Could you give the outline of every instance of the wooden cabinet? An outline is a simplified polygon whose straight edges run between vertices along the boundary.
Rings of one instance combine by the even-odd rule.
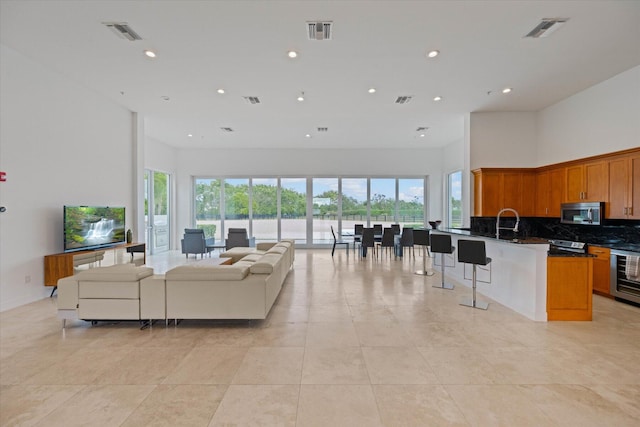
[[[606,209],[605,218],[616,219],[640,219],[640,153],[632,153],[632,154],[609,160],[608,165],[609,180],[608,184],[609,188],[609,198],[606,204]]]
[[[591,257],[547,257],[547,320],[583,320],[588,321],[592,320],[593,261]]]
[[[611,269],[610,262],[610,249],[596,246],[588,246],[588,253],[594,255],[593,262],[593,292],[599,295],[611,297],[610,292],[610,273]]]
[[[560,206],[564,198],[564,182],[565,172],[563,168],[558,168],[547,170],[540,172],[535,175],[536,183],[535,185],[536,191],[534,215],[538,217],[560,217]]]
[[[604,201],[608,199],[608,166],[606,161],[599,161],[595,162],[583,163],[565,167],[565,202],[573,202]]]
[[[534,216],[535,201],[534,197],[536,181],[534,171],[519,169],[479,169],[473,171],[474,179],[474,216],[496,216],[502,208],[513,208],[522,216]],[[512,214],[508,212],[507,216]]]
[[[47,255],[44,258],[44,286],[56,286],[59,279],[74,275],[74,257],[95,253],[97,251],[88,250],[84,251],[69,252]],[[134,262],[134,253],[142,253],[142,264],[146,263],[146,243],[128,243],[105,248],[98,249],[98,251],[125,249],[126,252],[131,254],[131,262]]]

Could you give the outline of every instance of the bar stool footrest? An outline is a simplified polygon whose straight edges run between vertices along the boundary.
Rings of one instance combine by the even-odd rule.
[[[429,276],[433,276],[435,273],[432,271],[418,270],[414,272],[414,274],[418,275]]]
[[[475,300],[475,304],[472,298],[466,298],[461,301],[459,305],[461,305],[479,309],[486,310],[488,309],[489,305],[489,303],[482,301]]]
[[[441,283],[443,284],[434,285],[431,287],[436,288],[449,290],[453,290],[454,289],[454,285],[446,283]]]

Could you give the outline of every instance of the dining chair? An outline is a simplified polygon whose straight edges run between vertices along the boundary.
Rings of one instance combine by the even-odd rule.
[[[400,235],[401,233],[401,231],[400,224],[396,224],[391,224],[391,228],[392,228],[395,235]]]
[[[376,244],[375,246],[374,228],[363,228],[363,230],[360,248],[360,256],[366,258],[367,248],[373,248],[373,255],[375,258]]]
[[[354,247],[354,254],[356,249],[357,243],[361,243],[362,235],[362,231],[365,225],[361,224],[355,224],[354,227],[354,239],[353,243]]]
[[[379,253],[381,257],[382,249],[386,251],[390,249],[395,255],[395,235],[392,227],[387,227],[389,228],[384,228],[381,241],[378,245],[380,249]]]
[[[343,241],[342,239],[338,239],[334,231],[333,226],[331,226],[331,231],[333,238],[332,257],[334,256],[335,249],[337,245],[344,245],[346,248],[347,257],[349,254],[349,242],[347,241]]]
[[[403,227],[401,236],[400,241],[400,245],[401,245],[403,249],[403,254],[405,248],[411,248],[412,250],[414,260],[415,258],[415,251],[413,235],[413,228],[409,227]]]
[[[383,231],[383,225],[381,224],[375,224],[373,225],[374,235],[382,235]]]

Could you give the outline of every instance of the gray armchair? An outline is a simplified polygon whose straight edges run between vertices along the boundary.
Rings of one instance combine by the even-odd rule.
[[[215,242],[215,238],[205,238],[204,231],[201,229],[185,229],[184,238],[181,240],[182,252],[186,255],[187,259],[189,254],[194,254],[197,259],[197,254],[200,254],[202,259],[204,253],[209,253],[214,250],[213,246]]]
[[[230,228],[228,234],[226,241],[226,251],[234,247],[250,247],[250,241],[248,237],[247,230],[244,228]]]

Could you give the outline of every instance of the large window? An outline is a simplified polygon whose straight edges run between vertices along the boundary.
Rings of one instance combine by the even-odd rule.
[[[338,224],[339,215],[338,211],[339,201],[338,178],[312,178],[313,198],[313,243],[333,243],[333,238],[330,231],[332,226],[337,235],[339,229]]]
[[[195,190],[194,194],[195,200],[195,227],[204,229],[206,237],[214,237],[218,241],[223,240],[221,222],[221,206],[220,202],[221,186],[221,180],[217,179],[199,178],[195,180]]]
[[[425,216],[425,208],[424,201],[425,179],[398,179],[398,215],[397,222],[403,226],[410,226],[415,228],[424,226]]]
[[[355,224],[362,224],[368,227],[368,186],[366,178],[342,178],[342,229],[346,231],[353,231]]]
[[[253,178],[251,184],[252,212],[252,227],[253,235],[257,241],[275,241],[278,237],[278,217],[277,212],[278,202],[277,198],[278,188],[277,178]]]
[[[307,213],[306,184],[306,178],[281,178],[280,200],[281,212],[281,235],[282,239],[293,239],[300,243],[305,243],[307,239],[306,234]]]
[[[456,171],[448,174],[448,183],[447,187],[448,197],[448,227],[462,227],[463,222],[462,217],[463,214],[462,209],[462,171]]]
[[[383,227],[390,227],[391,224],[396,222],[395,214],[396,210],[396,192],[395,188],[396,180],[387,178],[376,178],[371,180],[370,199],[370,218],[371,224],[382,224]]]
[[[252,231],[249,228],[249,178],[244,178],[240,179],[224,179],[224,207],[225,229],[234,228],[245,228],[248,232]]]
[[[278,239],[295,239],[298,244],[332,244],[331,226],[337,234],[352,233],[357,223],[368,227],[378,223],[387,226],[393,223],[418,227],[424,226],[425,216],[426,178],[403,178],[383,177],[361,178],[315,177],[311,178],[271,177],[239,178],[203,178],[194,179],[194,222],[196,227],[205,229],[206,236],[214,236],[218,241],[224,240],[229,228],[246,228],[255,241],[274,241]]]

